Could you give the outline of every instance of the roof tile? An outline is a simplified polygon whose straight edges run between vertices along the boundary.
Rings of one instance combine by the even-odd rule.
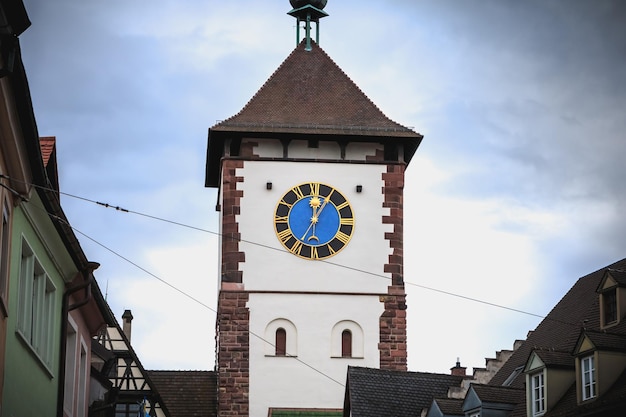
[[[149,377],[155,385],[164,403],[172,417],[209,417],[217,415],[217,382],[216,373],[211,371],[148,371]]]

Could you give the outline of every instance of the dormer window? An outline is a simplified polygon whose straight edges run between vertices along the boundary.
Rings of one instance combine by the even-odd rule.
[[[626,270],[616,269],[607,269],[596,290],[599,295],[600,315],[600,324],[602,329],[614,326],[620,323],[626,312]]]
[[[530,376],[531,382],[531,393],[532,415],[537,416],[543,415],[545,412],[545,392],[544,375],[543,371],[537,373]]]
[[[601,295],[603,310],[603,325],[606,326],[616,323],[618,318],[617,301],[617,288],[612,288],[602,293]]]
[[[582,392],[582,400],[585,401],[596,397],[596,373],[594,360],[594,356],[590,355],[581,359],[581,370]]]

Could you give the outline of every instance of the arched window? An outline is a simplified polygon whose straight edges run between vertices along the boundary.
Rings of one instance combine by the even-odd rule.
[[[330,352],[332,358],[341,358],[362,359],[365,357],[364,344],[364,333],[361,327],[357,322],[350,320],[343,320],[336,323],[333,327],[331,333],[331,341]]]
[[[278,356],[285,356],[286,354],[286,347],[287,337],[285,329],[281,327],[276,330],[275,337],[275,355]]]
[[[298,356],[297,345],[298,336],[296,327],[292,322],[284,318],[276,318],[267,324],[264,335],[264,353],[266,357],[285,357],[294,358]]]
[[[342,343],[342,357],[352,357],[352,333],[350,330],[346,329],[342,331],[342,339],[341,337]]]

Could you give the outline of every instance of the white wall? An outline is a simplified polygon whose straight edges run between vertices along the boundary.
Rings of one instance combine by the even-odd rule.
[[[378,343],[379,339],[379,318],[385,308],[377,296],[293,294],[256,294],[252,293],[248,304],[250,311],[250,416],[266,416],[268,407],[320,408],[343,408],[347,366],[379,367]],[[360,325],[364,334],[363,353],[362,358],[348,358],[332,357],[332,332],[335,324],[345,320],[354,321]],[[265,328],[276,318],[288,319],[296,327],[295,357],[276,357],[269,353],[265,340]],[[273,343],[273,339],[269,338],[268,342]]]
[[[389,214],[389,209],[383,208],[382,175],[386,170],[385,165],[359,164],[315,163],[272,161],[246,161],[244,169],[237,169],[237,174],[246,180],[237,186],[243,192],[240,214],[237,219],[242,240],[239,249],[245,252],[245,262],[240,264],[246,290],[334,292],[386,293],[390,282],[390,274],[384,274],[384,267],[392,251],[384,233],[392,231],[392,226],[382,224],[382,217]],[[277,238],[273,225],[273,218],[276,205],[286,191],[296,185],[312,181],[326,183],[341,191],[351,204],[355,219],[355,226],[352,239],[342,251],[325,261],[315,261],[302,259],[286,251]],[[266,190],[266,182],[273,182],[272,190]],[[356,185],[363,185],[362,193],[356,193]],[[373,276],[362,271],[378,275]]]

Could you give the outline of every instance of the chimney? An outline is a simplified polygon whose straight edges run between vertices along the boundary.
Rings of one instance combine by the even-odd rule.
[[[466,376],[466,367],[461,367],[459,358],[457,358],[457,361],[455,367],[451,368],[450,367],[451,373],[451,375],[458,376]]]
[[[130,343],[131,340],[131,323],[133,319],[133,314],[132,316],[131,310],[127,309],[128,310],[125,310],[122,316],[123,322],[123,332]]]

